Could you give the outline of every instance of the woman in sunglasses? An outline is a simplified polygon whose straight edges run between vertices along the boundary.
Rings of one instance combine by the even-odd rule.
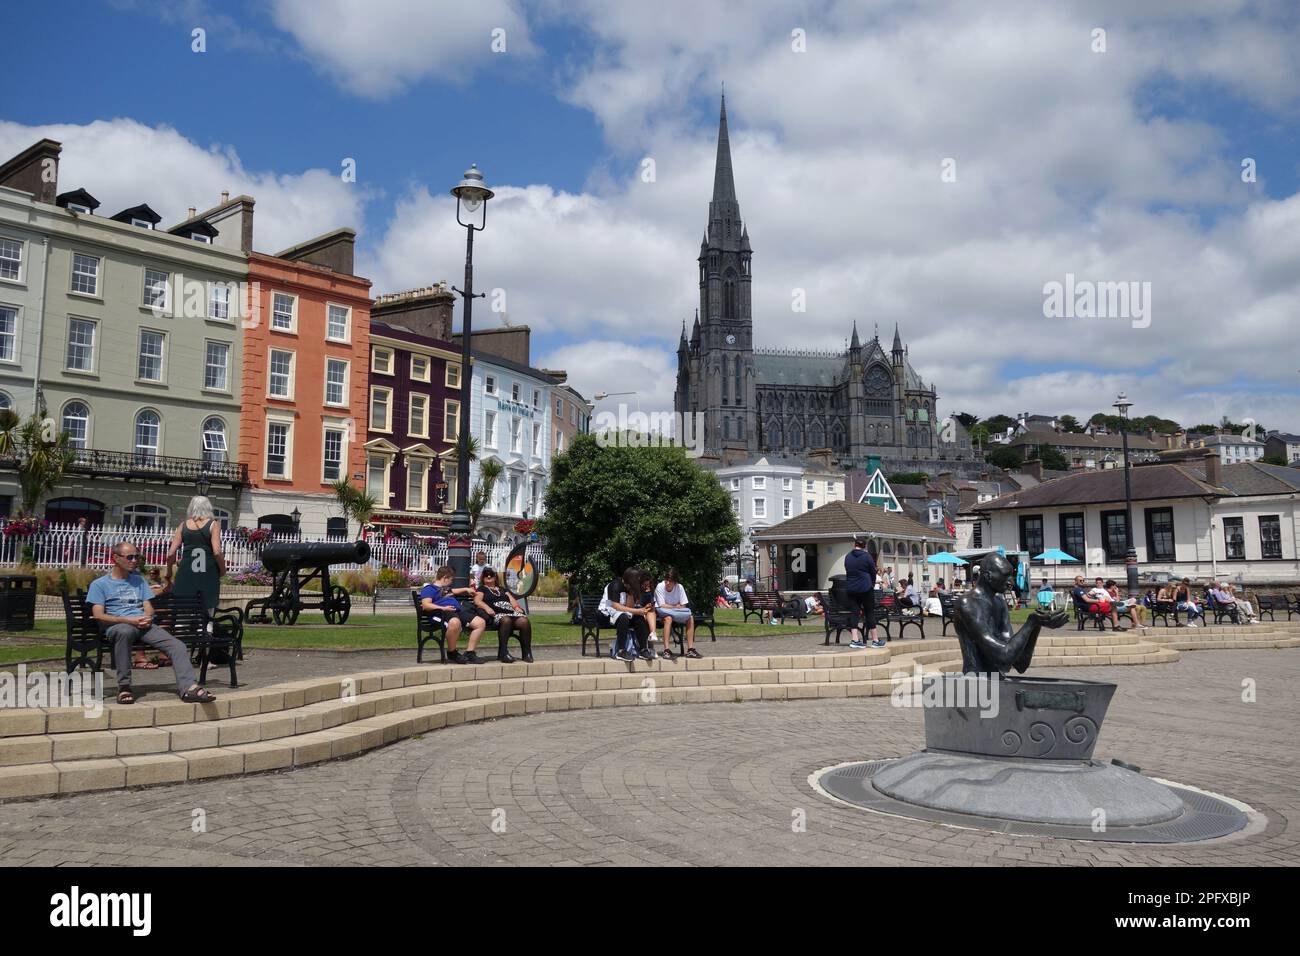
[[[531,622],[511,592],[500,586],[497,574],[490,566],[481,572],[479,589],[474,599],[478,612],[487,622],[488,628],[496,628],[498,635],[498,661],[512,664],[515,660],[508,652],[508,642],[513,632],[519,640],[522,661],[532,663],[534,659],[531,650]]]

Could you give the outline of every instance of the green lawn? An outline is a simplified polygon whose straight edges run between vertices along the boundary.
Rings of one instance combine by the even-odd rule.
[[[362,611],[353,614],[346,626],[338,627],[325,624],[319,612],[304,612],[296,626],[248,625],[245,636],[245,646],[250,648],[365,649],[400,649],[414,645],[414,624],[410,614],[375,615]],[[716,632],[720,637],[807,632],[821,632],[821,618],[806,619],[802,627],[761,625],[752,618],[743,624],[741,611],[717,609]],[[581,629],[568,623],[567,614],[533,614],[534,641],[542,645],[579,644]],[[0,664],[63,656],[63,643],[5,643],[5,636],[0,636]],[[63,638],[65,627],[63,621],[41,620],[34,630],[7,635],[18,638]],[[1031,612],[1027,609],[1012,611],[1012,622],[1019,626]],[[940,637],[936,618],[933,629],[927,627],[928,637]],[[612,632],[603,630],[602,637],[612,638]],[[485,647],[495,639],[485,637]]]

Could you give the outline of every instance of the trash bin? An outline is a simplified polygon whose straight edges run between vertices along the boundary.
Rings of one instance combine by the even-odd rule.
[[[37,578],[33,575],[2,575],[0,579],[0,627],[11,630],[29,630],[34,629],[37,588]]]

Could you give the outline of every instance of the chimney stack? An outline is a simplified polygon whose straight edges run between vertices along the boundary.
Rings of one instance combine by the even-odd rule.
[[[1020,470],[1025,473],[1041,481],[1043,480],[1043,464],[1041,459],[1029,459],[1024,462]]]
[[[1222,479],[1221,464],[1220,457],[1216,451],[1211,450],[1206,454],[1204,459],[1206,476],[1206,483],[1217,487],[1221,485]]]
[[[221,204],[226,204],[229,200],[229,192],[225,190],[221,191]]]
[[[195,217],[197,211],[196,207],[188,207],[187,215],[187,219],[191,219]]]

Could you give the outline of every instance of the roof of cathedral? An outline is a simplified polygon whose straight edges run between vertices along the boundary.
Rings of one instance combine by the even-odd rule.
[[[844,381],[847,376],[847,360],[845,355],[832,353],[802,353],[791,350],[763,350],[755,349],[753,354],[754,366],[757,379],[760,384],[811,387],[832,387]]]

